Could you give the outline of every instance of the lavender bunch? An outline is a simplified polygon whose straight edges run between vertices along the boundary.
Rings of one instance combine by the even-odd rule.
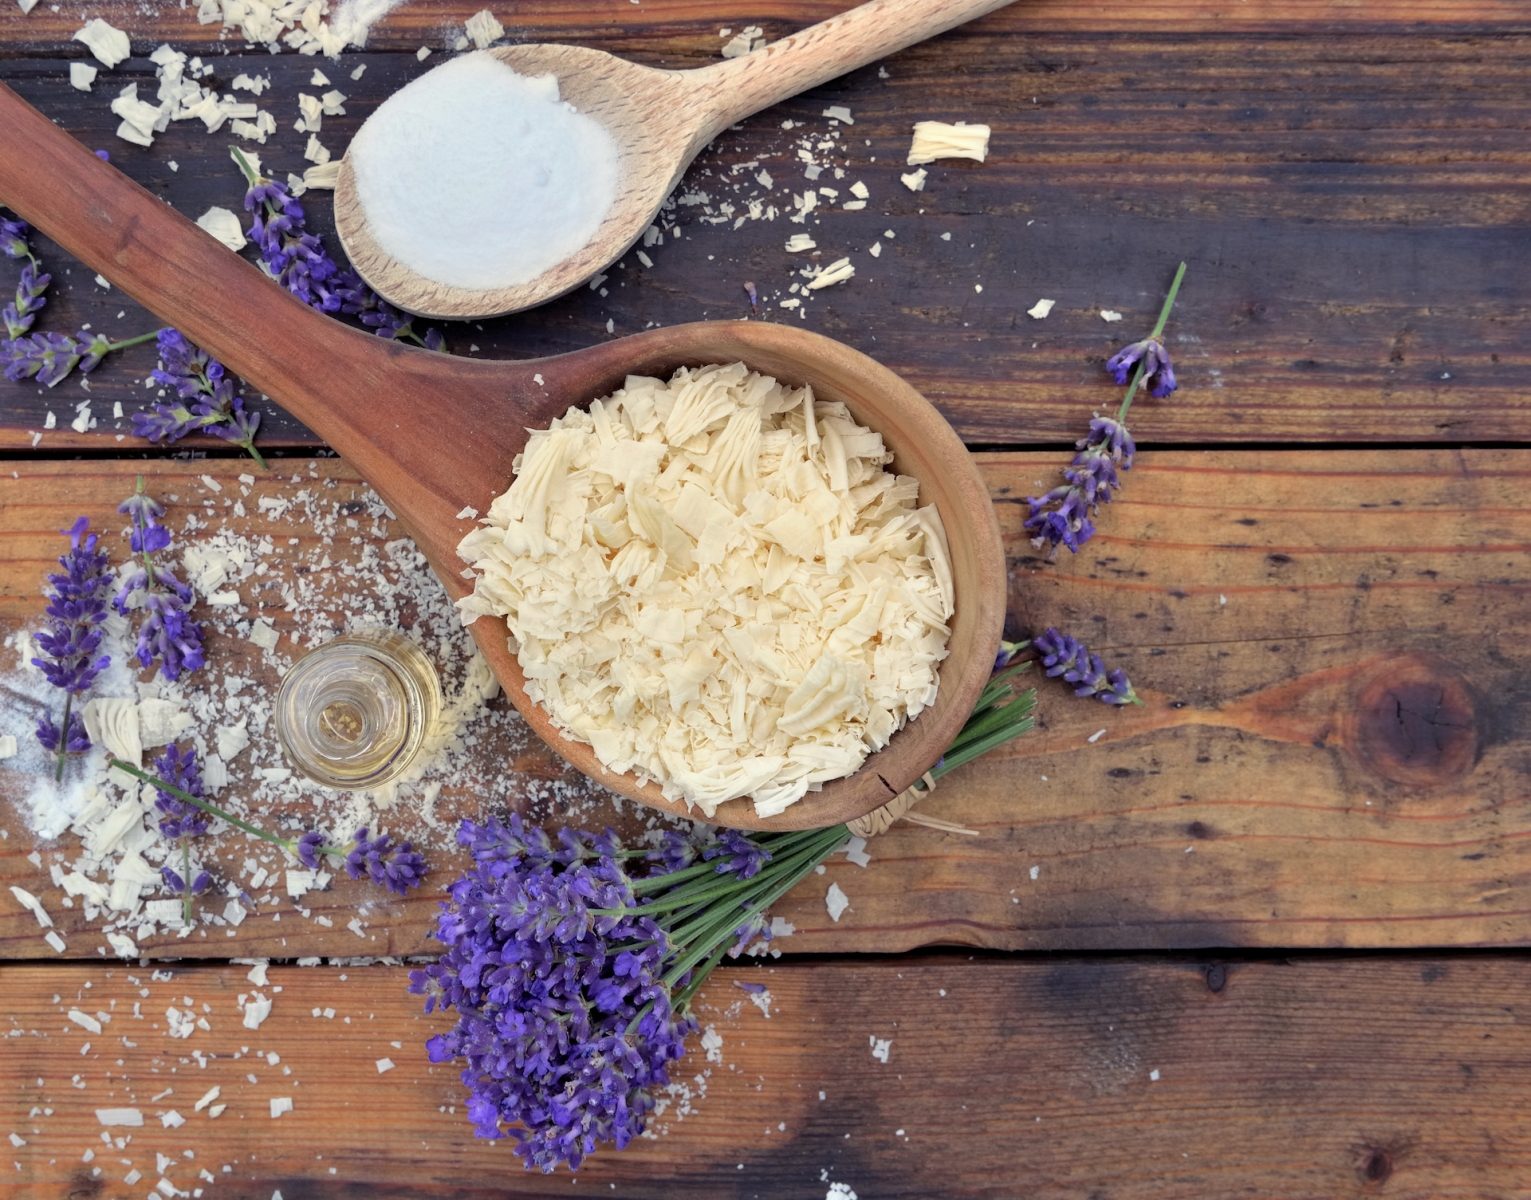
[[[1118,669],[1108,672],[1100,655],[1091,652],[1084,643],[1052,627],[1035,640],[1035,648],[1048,677],[1062,677],[1065,682],[1075,685],[1075,695],[1083,697],[1093,697],[1109,705],[1142,704],[1124,671]]]
[[[1065,483],[1038,497],[1028,497],[1029,514],[1024,523],[1035,547],[1049,546],[1049,559],[1064,545],[1074,554],[1096,532],[1092,518],[1121,486],[1120,472],[1130,469],[1136,449],[1125,422],[1133,400],[1140,387],[1148,386],[1156,399],[1166,397],[1177,387],[1168,352],[1160,339],[1187,269],[1183,261],[1179,266],[1152,333],[1147,338],[1129,345],[1105,364],[1119,386],[1129,387],[1114,418],[1093,418],[1088,436],[1076,442],[1076,455],[1064,473]]]
[[[411,973],[410,991],[426,996],[426,1011],[451,1008],[459,1015],[453,1029],[426,1042],[432,1062],[462,1060],[470,1120],[481,1138],[513,1137],[529,1168],[577,1167],[603,1141],[621,1148],[641,1132],[670,1063],[684,1055],[684,1037],[697,1026],[690,1005],[714,966],[758,938],[768,940],[768,910],[781,896],[846,842],[848,827],[750,836],[730,829],[702,846],[679,833],[665,833],[655,849],[626,849],[609,829],[600,835],[563,828],[554,840],[514,815],[509,821],[463,822],[457,839],[472,852],[474,868],[449,888],[435,935],[446,947],[438,963]],[[1017,695],[1012,683],[1030,664],[1024,661],[993,676],[961,733],[931,773],[937,777],[1029,729],[1034,692]]]
[[[171,533],[156,522],[165,509],[145,493],[143,476],[138,477],[136,492],[121,504],[117,511],[129,515],[133,522],[129,548],[142,559],[143,568],[127,576],[113,602],[118,612],[126,617],[136,596],[147,614],[139,627],[136,658],[141,667],[149,667],[158,658],[164,678],[175,681],[183,671],[195,671],[203,665],[202,632],[199,624],[188,616],[186,610],[194,601],[193,591],[166,567],[154,565],[149,556],[169,547]]]
[[[319,237],[307,231],[305,210],[284,184],[261,175],[248,157],[236,147],[230,153],[249,185],[243,207],[253,215],[248,237],[258,246],[264,271],[300,300],[322,312],[351,314],[381,337],[408,340],[433,351],[445,351],[444,339],[437,329],[428,329],[422,337],[413,329],[413,317],[398,310],[379,297],[352,268],[342,270],[324,248]]]
[[[51,589],[45,613],[53,621],[49,629],[35,635],[34,641],[43,656],[31,659],[50,683],[66,694],[62,718],[56,725],[50,713],[39,720],[36,735],[44,748],[57,754],[55,777],[61,781],[66,753],[81,753],[91,745],[79,713],[72,711],[73,699],[89,690],[98,674],[111,664],[109,655],[96,655],[103,636],[100,626],[105,617],[109,579],[106,570],[109,556],[96,550],[97,534],[87,536],[88,518],[81,516],[67,532],[72,548],[58,559],[62,572],[47,576]]]
[[[162,329],[156,334],[160,365],[151,375],[154,382],[177,393],[178,401],[157,402],[152,409],[133,414],[133,434],[155,442],[173,443],[191,432],[204,431],[245,449],[263,468],[267,464],[253,443],[260,421],[260,413],[245,409],[242,398],[234,394],[234,386],[224,367],[172,328]]]

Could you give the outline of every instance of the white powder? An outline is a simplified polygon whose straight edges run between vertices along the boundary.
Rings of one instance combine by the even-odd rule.
[[[371,233],[381,248],[418,274],[445,285],[484,289],[525,284],[587,245],[615,200],[619,171],[616,145],[604,126],[560,100],[555,76],[522,77],[485,51],[456,58],[425,74],[389,98],[365,124],[351,144],[350,157]]]

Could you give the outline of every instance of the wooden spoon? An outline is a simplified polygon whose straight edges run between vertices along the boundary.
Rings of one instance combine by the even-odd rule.
[[[937,701],[852,776],[828,783],[776,817],[760,821],[746,799],[721,805],[715,820],[739,828],[794,829],[829,825],[865,814],[904,790],[934,763],[958,731],[990,673],[1004,617],[1005,569],[998,528],[984,483],[957,435],[933,407],[898,377],[854,349],[800,329],[754,321],[700,323],[656,330],[555,357],[523,361],[483,361],[414,349],[358,331],[307,307],[259,270],[85,148],[0,84],[0,201],[286,408],[350,462],[400,518],[454,600],[468,591],[454,547],[475,523],[457,514],[470,507],[483,513],[512,480],[512,462],[534,427],[616,389],[628,373],[666,375],[681,365],[738,362],[847,405],[861,421],[882,433],[900,472],[921,479],[921,501],[937,504],[949,537],[958,609]],[[533,729],[573,765],[611,789],[655,807],[688,816],[685,804],[664,800],[656,786],[604,771],[587,745],[562,738],[524,690],[524,676],[506,644],[505,622],[481,618],[471,628],[481,650],[512,700]]]
[[[371,236],[348,158],[342,161],[335,196],[336,225],[351,264],[382,297],[409,312],[444,319],[477,319],[531,308],[573,289],[626,252],[648,226],[697,153],[726,127],[770,105],[998,8],[1012,0],[875,0],[798,32],[751,54],[698,69],[671,71],[641,66],[596,50],[573,45],[533,44],[497,48],[490,52],[523,76],[556,75],[562,98],[609,129],[619,150],[619,174],[617,199],[592,239],[579,251],[525,284],[492,289],[473,289],[443,284],[423,277],[385,252]]]

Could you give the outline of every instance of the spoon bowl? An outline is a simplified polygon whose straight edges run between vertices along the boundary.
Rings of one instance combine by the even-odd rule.
[[[522,76],[552,75],[558,79],[561,98],[605,127],[617,146],[619,172],[616,198],[593,237],[578,251],[525,283],[495,288],[467,288],[427,278],[389,254],[372,235],[349,154],[342,160],[335,193],[336,226],[351,264],[383,298],[406,311],[440,319],[481,319],[535,307],[572,289],[623,255],[644,232],[697,153],[727,126],[792,95],[1007,4],[1011,0],[874,0],[749,54],[702,68],[678,71],[649,68],[585,47],[549,43],[502,47],[489,52]]]
[[[957,611],[936,702],[851,775],[825,784],[777,816],[760,820],[747,800],[727,801],[712,819],[739,828],[802,829],[849,821],[886,803],[929,770],[960,729],[991,672],[1005,610],[1005,568],[998,528],[984,483],[954,430],[913,388],[870,358],[844,345],[798,328],[755,321],[702,323],[655,330],[553,357],[519,361],[484,361],[419,350],[363,333],[305,306],[269,277],[113,168],[0,84],[0,200],[305,423],[354,466],[401,520],[455,601],[469,590],[455,546],[475,525],[467,510],[484,512],[513,479],[513,463],[532,429],[618,388],[627,374],[669,375],[676,367],[735,362],[845,404],[859,421],[882,433],[898,471],[921,480],[920,503],[934,502],[948,531]],[[589,745],[564,739],[528,695],[503,622],[481,617],[470,628],[489,665],[530,726],[570,763],[613,790],[657,808],[689,816],[685,803],[666,801],[657,786],[603,770]]]

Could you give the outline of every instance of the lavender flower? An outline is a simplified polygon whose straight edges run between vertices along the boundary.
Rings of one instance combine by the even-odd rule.
[[[365,874],[371,881],[401,896],[420,885],[428,869],[424,858],[413,850],[413,844],[407,841],[395,846],[391,845],[389,835],[383,834],[375,839],[369,839],[367,827],[357,829],[353,839],[354,844],[345,858],[345,866],[351,878],[356,879]]]
[[[261,414],[245,409],[242,398],[234,394],[234,386],[224,367],[190,342],[177,330],[167,327],[156,333],[160,364],[150,377],[164,388],[173,389],[181,402],[158,402],[150,409],[133,414],[133,434],[155,442],[174,442],[190,433],[203,431],[237,444],[264,466],[264,460],[253,444]]]
[[[51,280],[49,275],[40,273],[35,262],[28,262],[22,269],[14,301],[7,305],[0,316],[4,321],[9,339],[19,338],[31,328],[37,314],[44,308],[46,303],[45,292]]]
[[[1040,496],[1026,499],[1031,510],[1023,526],[1033,533],[1032,544],[1039,548],[1050,542],[1052,555],[1060,544],[1075,552],[1094,534],[1094,526],[1090,518],[1121,484],[1119,470],[1131,469],[1135,445],[1125,425],[1116,420],[1098,417],[1091,420],[1090,435],[1076,443],[1078,452],[1064,473],[1066,483]]]
[[[306,230],[306,213],[284,184],[257,174],[246,156],[236,148],[230,152],[249,184],[243,207],[252,214],[248,237],[258,246],[263,270],[297,298],[322,312],[351,314],[381,337],[410,340],[433,351],[445,351],[444,339],[438,330],[430,329],[422,336],[413,329],[413,316],[402,312],[379,297],[352,268],[342,269],[326,251],[320,239]]]
[[[1082,697],[1091,696],[1110,705],[1142,704],[1125,673],[1119,669],[1108,672],[1100,656],[1092,653],[1084,643],[1053,628],[1036,639],[1035,646],[1048,677],[1063,677],[1065,682],[1075,685],[1075,694]]]
[[[11,259],[28,258],[35,266],[37,261],[33,257],[26,239],[29,229],[26,222],[13,218],[9,218],[0,213],[0,253]]]
[[[697,859],[699,848],[693,840],[683,834],[673,831],[666,831],[661,834],[661,840],[658,848],[649,852],[646,856],[649,861],[659,863],[665,872],[677,872],[689,866]]]
[[[142,559],[143,567],[127,576],[113,601],[117,611],[126,617],[135,597],[144,611],[134,657],[142,667],[150,667],[158,658],[164,679],[177,680],[183,671],[195,671],[204,664],[201,626],[187,615],[186,610],[194,601],[193,591],[167,568],[151,562],[150,555],[165,550],[170,544],[170,532],[156,523],[164,509],[144,492],[144,480],[139,476],[137,492],[122,503],[118,511],[132,517],[131,550]]]
[[[35,636],[34,643],[43,655],[30,661],[41,670],[50,684],[66,693],[63,716],[57,725],[49,714],[40,719],[36,733],[41,745],[58,755],[56,777],[61,779],[65,754],[82,752],[91,745],[78,713],[72,713],[73,698],[89,690],[98,674],[110,664],[109,655],[96,655],[103,636],[99,626],[106,616],[107,554],[96,550],[98,537],[88,533],[88,518],[81,516],[67,532],[71,547],[58,561],[63,570],[47,577],[52,592],[44,593],[49,602],[44,611],[53,624]]]
[[[1030,643],[1025,640],[1014,642],[1007,641],[1002,639],[993,667],[993,671],[998,671],[1006,667],[1020,651],[1024,650]]]
[[[163,836],[173,839],[201,836],[208,831],[209,815],[201,808],[162,786],[156,786],[156,808],[163,814],[159,821],[159,830]],[[164,754],[153,761],[161,781],[190,796],[201,800],[204,794],[200,768],[196,762],[196,749],[192,748],[182,753],[174,743],[168,745]]]
[[[211,883],[211,875],[205,871],[199,872],[188,886],[182,875],[168,866],[161,868],[162,877],[168,889],[181,895],[198,895],[205,891]]]
[[[1113,375],[1118,386],[1126,386],[1136,367],[1141,363],[1142,384],[1154,398],[1163,399],[1176,390],[1177,384],[1168,351],[1156,335],[1126,346],[1106,362],[1106,369]]]
[[[317,832],[309,832],[304,834],[297,840],[294,851],[300,862],[306,867],[313,869],[317,869],[319,865],[319,856],[324,850],[325,843],[324,834]]]
[[[752,879],[771,858],[771,853],[738,831],[727,829],[722,832],[714,843],[703,851],[702,858],[707,861],[722,859],[715,864],[716,873],[734,873],[742,880]]]

